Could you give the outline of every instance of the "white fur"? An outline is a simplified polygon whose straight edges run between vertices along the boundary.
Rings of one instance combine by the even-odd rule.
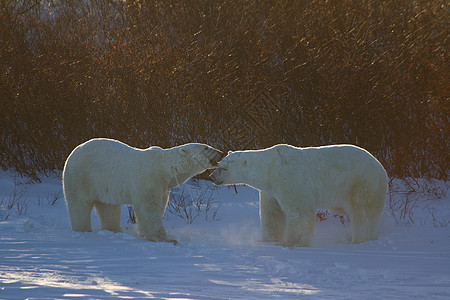
[[[76,231],[91,231],[90,213],[94,205],[100,219],[102,228],[116,232],[120,232],[120,212],[122,204],[130,204],[134,205],[139,234],[149,241],[168,241],[165,229],[162,220],[168,200],[170,189],[183,183],[193,176],[213,167],[217,163],[221,152],[207,145],[192,143],[164,150],[159,147],[151,147],[147,149],[138,149],[115,140],[107,139],[93,139],[76,147],[69,156],[65,164],[63,172],[63,187],[72,229]]]
[[[352,243],[359,243],[376,238],[375,232],[385,201],[388,183],[388,179],[385,169],[370,153],[363,149],[352,145],[337,145],[307,148],[299,148],[287,145],[277,145],[267,149],[230,152],[219,164],[218,168],[211,174],[211,178],[217,185],[246,184],[260,190],[260,212],[262,240],[279,242],[287,246],[308,246],[314,232],[315,222],[315,210],[320,209],[327,209],[349,216],[352,224]]]

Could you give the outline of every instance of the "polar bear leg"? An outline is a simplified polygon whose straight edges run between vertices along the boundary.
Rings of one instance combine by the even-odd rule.
[[[362,213],[363,212],[353,213],[350,219],[352,228],[352,239],[351,243],[356,244],[358,244],[370,240],[370,238],[369,237],[373,235],[373,231],[370,226],[367,217]]]
[[[148,203],[134,203],[137,225],[138,234],[147,240],[154,241],[168,241],[165,229],[162,220],[164,214],[159,211],[157,211],[157,207],[154,207]],[[157,201],[160,202],[160,200]]]
[[[169,201],[170,190],[169,190],[163,193],[163,210],[162,214],[163,216],[166,209],[167,205]]]
[[[92,232],[91,221],[91,212],[93,207],[93,203],[75,199],[70,199],[72,200],[67,202],[68,212],[72,230],[82,232]]]
[[[350,216],[350,220],[352,227],[352,239],[351,243],[356,244],[376,239],[376,231],[380,214],[376,214],[369,212],[360,211],[354,213]]]
[[[383,209],[385,198],[385,194],[377,191],[371,193],[367,186],[355,184],[350,195],[350,202],[352,206],[350,214],[350,220],[352,227],[352,243],[356,244],[375,239],[377,226]]]
[[[380,207],[368,209],[363,209],[357,210],[352,213],[350,217],[350,221],[352,226],[352,243],[356,244],[376,239],[377,237],[377,228],[382,211],[381,205]]]
[[[96,211],[101,223],[101,230],[108,230],[114,232],[122,232],[120,225],[120,221],[121,207],[120,205],[115,205],[107,204],[99,202],[95,202],[95,207]]]
[[[261,234],[261,238],[263,242],[281,242],[284,236],[286,224],[286,217],[280,206],[275,198],[270,196],[265,191],[260,191],[260,214]]]
[[[315,218],[314,209],[309,209],[303,208],[299,211],[286,209],[286,231],[285,238],[282,244],[283,246],[292,247],[299,246],[304,247],[308,247],[311,243],[311,239],[314,233],[315,225]]]

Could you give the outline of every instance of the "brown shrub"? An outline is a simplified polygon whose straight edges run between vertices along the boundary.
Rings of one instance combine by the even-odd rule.
[[[358,144],[372,152],[381,160],[392,176],[421,176],[448,179],[448,115],[448,4],[442,0],[418,1],[349,1],[173,1],[117,1],[113,0],[69,1],[23,1],[7,0],[0,3],[0,162],[3,169],[12,168],[26,175],[37,177],[38,173],[62,168],[64,160],[74,146],[92,137],[112,137],[142,148],[150,144],[169,146],[194,141],[209,143],[219,148],[264,147],[283,142],[301,146],[346,143]],[[267,95],[275,110],[262,117],[269,108],[255,101],[261,94]]]

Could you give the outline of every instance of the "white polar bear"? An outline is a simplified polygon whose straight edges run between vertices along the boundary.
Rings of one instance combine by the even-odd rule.
[[[286,246],[309,246],[315,227],[315,210],[320,209],[329,209],[337,213],[349,215],[352,226],[352,243],[358,243],[374,239],[377,225],[384,206],[388,185],[388,178],[385,169],[370,153],[363,149],[352,145],[339,145],[305,148],[299,148],[287,145],[277,145],[267,149],[230,152],[219,164],[217,168],[210,176],[213,182],[218,185],[247,184],[260,191],[260,213],[262,240],[267,241],[278,242]]]
[[[115,140],[107,139],[92,139],[80,145],[74,149],[67,159],[63,171],[63,190],[66,201],[72,229],[76,231],[91,231],[91,225],[90,214],[94,206],[101,222],[101,228],[120,233],[120,213],[122,204],[134,204],[138,227],[138,233],[147,240],[177,242],[168,239],[162,221],[171,189],[183,183],[193,176],[216,166],[223,153],[205,144],[192,143],[168,149],[163,149],[159,147],[151,147],[147,149],[138,149]]]

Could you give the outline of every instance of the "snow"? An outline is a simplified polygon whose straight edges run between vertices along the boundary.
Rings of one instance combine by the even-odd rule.
[[[61,188],[60,178],[48,178],[39,184],[21,184],[11,173],[0,173],[0,299],[87,299],[278,299],[450,299],[450,231],[448,226],[436,226],[436,218],[444,224],[450,217],[450,201],[444,192],[439,200],[415,199],[412,214],[402,219],[399,212],[395,218],[387,205],[380,227],[380,236],[378,240],[356,245],[349,244],[350,226],[348,222],[341,223],[339,219],[333,218],[318,223],[312,247],[291,249],[259,242],[258,192],[242,185],[236,189],[227,187],[215,188],[204,182],[194,186],[190,181],[176,191],[183,189],[191,194],[193,189],[210,189],[216,204],[221,203],[214,221],[201,213],[191,225],[177,216],[166,212],[165,225],[169,235],[179,241],[178,245],[150,242],[137,238],[135,225],[127,223],[128,209],[122,208],[122,221],[123,233],[101,232],[97,216],[92,215],[94,233],[79,233],[71,231]],[[22,206],[21,215],[17,205],[8,211],[6,206],[13,197]],[[430,208],[435,208],[435,218],[431,217]]]

